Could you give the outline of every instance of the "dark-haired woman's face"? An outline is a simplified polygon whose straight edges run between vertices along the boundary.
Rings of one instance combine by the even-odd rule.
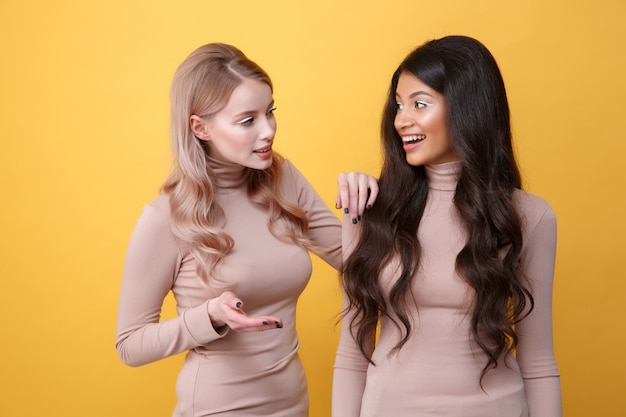
[[[394,123],[395,128],[402,140],[407,162],[413,166],[440,164],[457,160],[458,156],[453,152],[446,125],[446,112],[444,96],[431,88],[412,74],[404,72],[399,77],[396,91],[397,111]]]

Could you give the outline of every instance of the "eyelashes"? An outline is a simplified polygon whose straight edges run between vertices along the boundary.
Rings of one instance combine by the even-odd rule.
[[[238,124],[246,126],[252,125],[255,120],[255,117],[251,116],[250,116],[238,122]],[[268,116],[273,117],[274,113],[275,112],[277,108],[275,107],[270,107],[272,108],[268,109],[267,114]]]
[[[417,109],[421,109],[430,106],[430,104],[426,102],[422,101],[415,101],[414,104],[414,108]],[[401,103],[397,102],[396,105],[397,110],[401,110],[404,109],[404,105]]]

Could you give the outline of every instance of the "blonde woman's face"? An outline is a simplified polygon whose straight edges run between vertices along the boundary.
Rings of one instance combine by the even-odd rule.
[[[446,124],[446,109],[444,96],[424,83],[412,74],[404,72],[399,76],[396,92],[397,111],[394,123],[395,128],[402,140],[407,162],[411,165],[415,166],[439,164],[453,161],[458,159],[452,148]]]
[[[244,79],[242,83],[233,91],[225,107],[206,120],[193,115],[191,121],[192,128],[198,138],[207,141],[209,149],[209,153],[213,158],[226,162],[238,164],[245,167],[262,170],[270,167],[272,162],[272,146],[276,131],[276,120],[273,113],[275,109],[271,88],[265,83],[252,79]],[[194,129],[194,117],[196,125]]]

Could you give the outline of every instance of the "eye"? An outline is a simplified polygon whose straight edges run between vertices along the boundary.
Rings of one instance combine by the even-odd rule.
[[[276,107],[273,107],[269,109],[267,113],[270,115],[274,115],[272,114],[276,111]]]
[[[428,103],[421,101],[416,101],[415,103],[415,107],[416,109],[420,109],[428,106]]]
[[[254,121],[254,117],[247,117],[239,122],[240,125],[251,125]]]
[[[396,105],[397,110],[402,110],[404,107],[401,103],[397,102]]]

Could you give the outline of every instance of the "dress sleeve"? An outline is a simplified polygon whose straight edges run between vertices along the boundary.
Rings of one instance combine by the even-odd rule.
[[[138,220],[130,240],[126,255],[118,311],[116,346],[117,352],[123,362],[131,366],[138,366],[164,358],[210,342],[223,336],[226,332],[218,333],[212,326],[208,313],[208,301],[194,307],[183,310],[176,318],[160,322],[160,318],[163,301],[175,282],[182,257],[178,244],[170,230],[168,215],[157,206],[147,205]]]
[[[289,160],[284,160],[284,166],[285,174],[288,180],[295,188],[287,189],[286,194],[295,193],[295,198],[299,207],[305,211],[309,222],[309,238],[323,250],[315,251],[323,260],[338,270],[341,268],[341,225],[339,220],[321,198],[308,181],[296,168]]]
[[[530,220],[535,226],[531,224],[525,242],[525,247],[522,253],[522,266],[524,274],[530,284],[530,288],[535,302],[533,311],[516,326],[519,339],[517,350],[517,357],[523,377],[530,417],[558,417],[562,415],[561,403],[560,380],[553,349],[552,318],[552,292],[556,250],[556,216],[551,207],[542,201],[545,207],[539,214],[536,220]]]
[[[332,391],[332,417],[356,417],[360,416],[361,403],[366,383],[367,370],[369,363],[360,350],[350,331],[350,323],[353,316],[353,312],[347,312],[342,319],[340,339],[336,354],[334,369]],[[357,241],[360,229],[360,225],[353,225],[349,215],[344,215],[342,239],[344,251],[344,261],[352,251]],[[345,312],[348,305],[345,292],[343,306]],[[372,340],[369,349],[369,353],[373,352],[374,340]]]

